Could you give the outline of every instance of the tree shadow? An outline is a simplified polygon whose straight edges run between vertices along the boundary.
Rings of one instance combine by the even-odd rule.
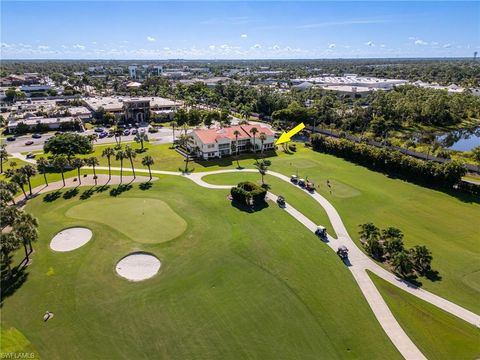
[[[83,200],[89,199],[96,191],[94,188],[89,188],[91,189],[86,190],[81,194],[80,199]]]
[[[144,182],[139,185],[139,189],[143,191],[149,190],[152,186],[153,184],[150,182]]]
[[[28,277],[29,272],[26,272],[26,267],[19,265],[12,269],[11,275],[7,278],[7,271],[6,267],[2,267],[1,272],[1,278],[0,282],[1,284],[0,307],[2,307],[4,300],[8,297],[13,295],[26,281]]]
[[[110,196],[116,197],[120,195],[124,192],[128,191],[133,188],[131,184],[120,184],[119,186],[110,190]]]
[[[419,281],[418,276],[414,274],[410,275],[403,275],[397,272],[394,272],[395,275],[398,276],[399,280],[400,281],[404,283],[409,287],[416,288],[422,287],[422,285],[423,285],[421,281]]]
[[[440,281],[442,280],[442,277],[437,270],[434,270],[430,269],[425,272],[424,275],[427,279],[433,282]]]
[[[262,188],[266,190],[270,190],[271,188],[271,186],[269,184],[265,183],[261,185]]]
[[[252,213],[254,213],[262,210],[269,207],[269,205],[266,201],[259,204],[253,205],[249,205],[236,202],[238,201],[232,200],[231,203],[232,206],[243,212]]]
[[[74,188],[67,191],[63,194],[63,198],[67,200],[72,198],[76,196],[79,192],[78,188]]]
[[[56,191],[46,194],[43,199],[44,202],[52,202],[60,198],[62,193],[61,191],[57,190]]]
[[[95,191],[98,193],[104,192],[108,190],[110,187],[110,185],[104,185],[97,187]]]

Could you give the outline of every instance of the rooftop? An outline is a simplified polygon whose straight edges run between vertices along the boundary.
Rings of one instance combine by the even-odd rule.
[[[270,128],[260,125],[238,125],[234,126],[222,128],[208,129],[198,129],[192,130],[200,139],[204,143],[212,143],[224,138],[234,141],[236,140],[235,132],[239,130],[240,134],[238,137],[238,140],[249,139],[253,137],[250,132],[252,128],[257,128],[258,132],[256,136],[258,139],[259,134],[263,132],[268,136],[274,136],[273,132]]]

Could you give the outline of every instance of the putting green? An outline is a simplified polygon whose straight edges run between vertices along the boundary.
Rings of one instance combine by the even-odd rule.
[[[69,209],[66,214],[69,217],[77,219],[99,222],[109,226],[121,232],[136,242],[153,244],[167,241],[175,238],[182,234],[186,229],[187,225],[186,221],[175,212],[163,201],[154,199],[128,198],[109,198],[105,199],[99,199],[79,204]]]

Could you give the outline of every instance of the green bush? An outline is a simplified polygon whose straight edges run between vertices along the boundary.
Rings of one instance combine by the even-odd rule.
[[[265,202],[265,199],[267,191],[261,187],[251,182],[241,182],[235,187],[231,188],[231,195],[233,200],[241,204],[257,206]]]

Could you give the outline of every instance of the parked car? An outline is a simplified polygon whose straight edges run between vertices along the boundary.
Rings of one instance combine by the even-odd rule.
[[[27,160],[28,159],[32,159],[35,158],[36,155],[34,153],[30,152],[26,155]]]
[[[99,134],[99,138],[101,139],[107,137],[108,135],[108,133],[107,132],[103,132]]]
[[[9,136],[11,137],[7,137],[6,140],[9,141],[15,141],[16,140],[15,136]]]
[[[34,144],[34,141],[30,140],[26,142],[25,145],[29,146]]]
[[[135,128],[131,130],[131,134],[134,135],[136,135],[138,131],[137,132],[137,128],[136,130]]]
[[[32,138],[37,139],[41,138],[43,136],[40,134],[36,133],[32,135]]]
[[[101,133],[105,132],[104,131],[104,129],[102,128],[96,128],[95,127],[94,132]]]
[[[113,137],[115,134],[115,132],[114,131],[110,131],[107,136],[109,137]]]
[[[123,131],[123,135],[126,136],[130,135],[130,130],[127,129]]]

